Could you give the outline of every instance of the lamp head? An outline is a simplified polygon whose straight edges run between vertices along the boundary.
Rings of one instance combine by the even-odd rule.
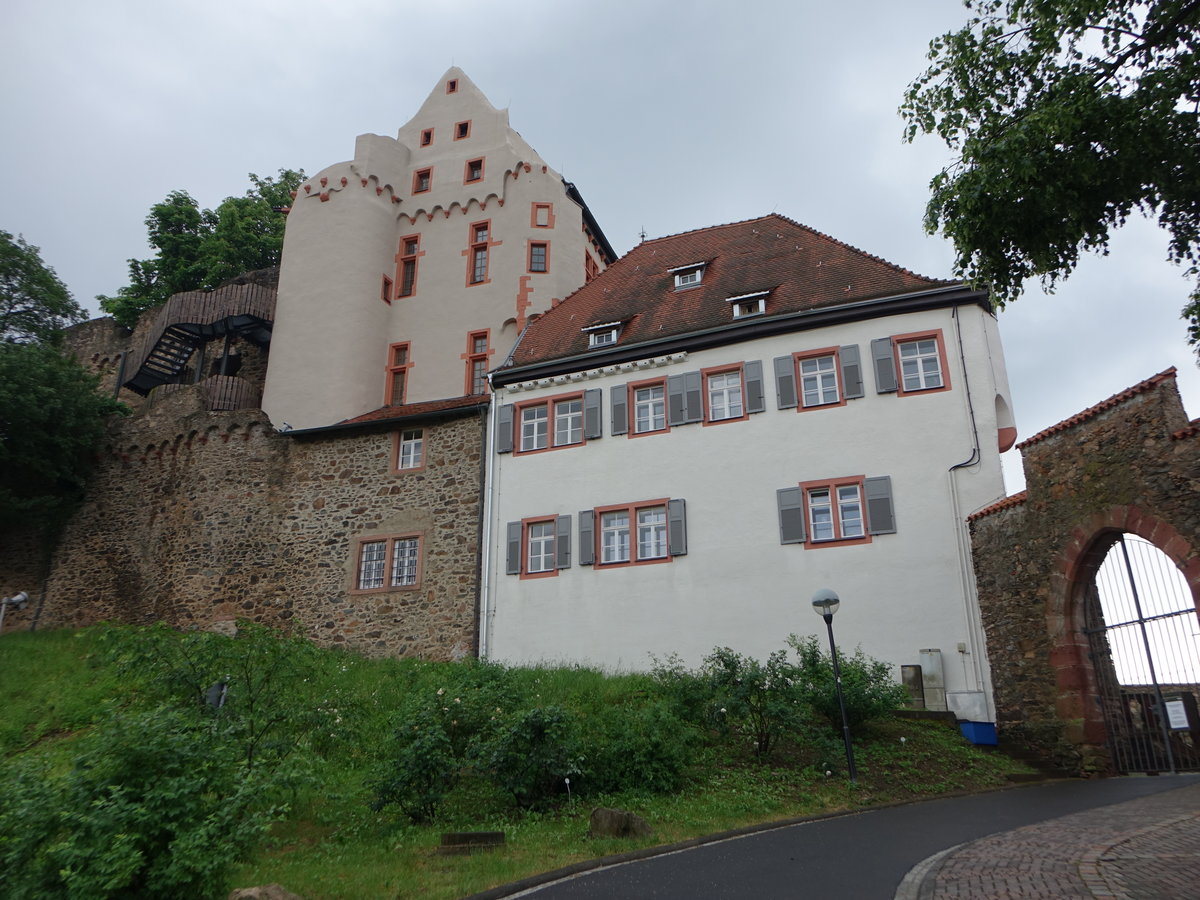
[[[840,605],[840,599],[837,593],[830,589],[823,588],[814,593],[812,600],[812,605],[815,612],[823,617],[828,616],[832,616],[838,609]]]

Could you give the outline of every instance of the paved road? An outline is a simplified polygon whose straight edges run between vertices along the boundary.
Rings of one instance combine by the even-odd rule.
[[[486,896],[517,896],[548,900],[610,900],[614,898],[660,898],[664,900],[697,900],[701,898],[842,898],[891,900],[911,868],[943,850],[998,832],[1006,832],[1039,822],[1200,783],[1200,776],[1190,775],[1057,782],[974,796],[943,799],[813,821],[726,839],[592,871],[516,892],[487,892]],[[944,896],[981,896],[971,892]],[[1028,896],[1056,896],[1052,894],[1024,894]]]

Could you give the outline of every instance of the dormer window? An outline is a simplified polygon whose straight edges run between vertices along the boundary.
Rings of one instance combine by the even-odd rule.
[[[730,304],[733,318],[738,319],[760,315],[765,312],[765,302],[769,292],[759,292],[726,298],[726,302]]]
[[[580,330],[588,334],[589,348],[599,348],[615,344],[619,337],[623,322],[607,322],[586,327]]]
[[[701,285],[705,267],[705,263],[701,262],[673,268],[667,270],[674,274],[674,289],[679,290]]]

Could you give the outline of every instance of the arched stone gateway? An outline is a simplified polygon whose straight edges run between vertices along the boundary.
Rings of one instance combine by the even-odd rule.
[[[970,520],[979,599],[993,673],[998,725],[1002,741],[1029,745],[1057,764],[1074,771],[1155,770],[1198,766],[1190,752],[1200,735],[1178,719],[1192,707],[1187,695],[1196,693],[1194,666],[1187,668],[1187,682],[1162,682],[1159,692],[1133,676],[1118,677],[1120,654],[1112,655],[1110,640],[1114,626],[1144,631],[1137,619],[1163,620],[1156,607],[1144,616],[1124,611],[1105,616],[1096,577],[1109,551],[1120,548],[1126,534],[1142,538],[1165,556],[1164,565],[1177,567],[1193,606],[1186,619],[1171,609],[1172,622],[1187,624],[1188,641],[1197,630],[1195,615],[1200,606],[1200,420],[1187,422],[1171,368],[1021,443],[1028,490],[976,513]],[[1159,759],[1122,741],[1132,734],[1161,751],[1174,745],[1173,758]],[[1176,729],[1159,712],[1158,693],[1173,702]]]

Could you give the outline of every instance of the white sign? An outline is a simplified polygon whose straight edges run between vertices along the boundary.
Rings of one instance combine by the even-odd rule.
[[[1170,727],[1173,730],[1188,730],[1190,726],[1187,718],[1184,701],[1181,699],[1164,700],[1164,702]]]

